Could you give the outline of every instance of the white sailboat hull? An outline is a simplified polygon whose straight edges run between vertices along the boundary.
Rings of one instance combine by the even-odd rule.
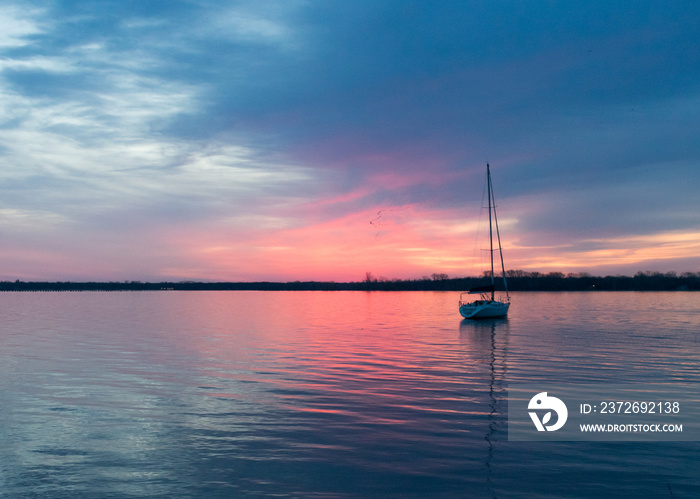
[[[459,312],[464,318],[471,319],[494,318],[506,317],[507,315],[510,304],[509,302],[501,302],[493,300],[479,300],[469,303],[462,303],[459,308]]]

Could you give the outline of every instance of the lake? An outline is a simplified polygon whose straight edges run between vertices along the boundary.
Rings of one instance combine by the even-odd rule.
[[[0,497],[93,498],[150,497],[438,497],[700,497],[700,442],[508,442],[507,384],[511,383],[681,383],[700,387],[700,292],[643,292],[515,293],[508,320],[463,321],[457,311],[458,292],[191,292],[149,292],[1,293],[3,316],[0,333]]]

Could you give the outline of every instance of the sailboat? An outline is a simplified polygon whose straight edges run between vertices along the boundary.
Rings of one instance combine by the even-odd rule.
[[[499,230],[489,164],[487,162],[487,181],[489,224],[490,262],[490,284],[473,288],[466,292],[460,294],[459,311],[462,317],[469,319],[494,318],[506,317],[510,306],[510,298],[508,291]],[[496,300],[495,292],[494,249],[493,226],[495,225],[505,295]],[[465,300],[465,294],[480,294],[480,299],[470,302]]]

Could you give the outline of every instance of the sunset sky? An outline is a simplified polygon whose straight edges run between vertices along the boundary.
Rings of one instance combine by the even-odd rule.
[[[364,280],[365,274],[406,279],[443,272],[455,277],[480,273],[481,245],[475,242],[487,163],[491,164],[507,269],[634,275],[638,270],[700,272],[700,1],[409,1],[21,0],[5,0],[0,7],[0,280],[218,280],[223,281]]]

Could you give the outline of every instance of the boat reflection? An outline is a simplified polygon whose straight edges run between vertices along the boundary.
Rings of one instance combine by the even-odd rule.
[[[484,464],[486,471],[486,484],[491,497],[497,497],[492,481],[494,473],[493,466],[494,449],[495,445],[503,436],[504,431],[507,431],[507,409],[506,405],[507,391],[505,386],[507,371],[507,352],[509,332],[508,319],[494,319],[475,322],[464,318],[460,324],[460,342],[468,347],[468,351],[474,355],[476,360],[483,362],[488,366],[487,374],[488,388],[488,408],[487,418],[488,424],[484,438],[488,445],[487,453]]]

